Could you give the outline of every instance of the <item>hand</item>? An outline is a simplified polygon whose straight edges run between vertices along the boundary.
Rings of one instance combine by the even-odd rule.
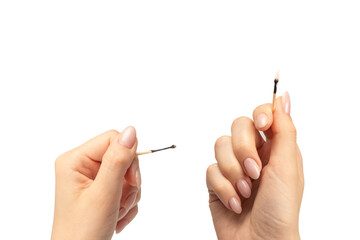
[[[52,239],[111,239],[114,231],[119,232],[135,217],[138,211],[137,203],[140,199],[140,190],[141,178],[139,168],[139,163],[136,153],[137,145],[136,132],[133,127],[128,127],[122,133],[112,130],[104,133],[92,139],[86,143],[68,152],[61,155],[55,162],[56,183],[55,200],[55,209],[52,235]]]
[[[255,121],[245,117],[240,117],[233,122],[231,131],[232,136],[225,136],[218,139],[215,145],[215,153],[217,164],[210,165],[207,171],[207,184],[209,191],[209,205],[218,239],[300,239],[298,228],[298,220],[304,184],[302,157],[296,142],[296,130],[290,116],[290,96],[286,93],[276,100],[276,109],[273,113],[271,104],[264,104],[255,109],[253,115]],[[266,137],[266,141],[261,137],[259,130],[264,131]]]

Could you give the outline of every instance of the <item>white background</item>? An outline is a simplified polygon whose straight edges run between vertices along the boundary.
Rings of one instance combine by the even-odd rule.
[[[54,197],[54,161],[58,155],[109,129],[121,130],[130,124],[137,128],[140,151],[176,144],[178,149],[146,156],[140,158],[143,184],[138,216],[116,239],[216,239],[208,206],[205,174],[207,166],[214,162],[213,144],[220,135],[229,134],[232,120],[243,115],[251,117],[253,109],[258,105],[272,100],[273,78],[277,69],[281,70],[279,92],[289,91],[292,102],[292,115],[298,130],[298,141],[303,154],[306,183],[300,219],[300,231],[303,239],[360,239],[359,226],[359,175],[359,98],[360,63],[359,8],[354,1],[302,1],[296,4],[289,1],[71,1],[12,1],[1,0],[0,5],[0,150],[1,172],[0,177],[1,197],[0,212],[1,224],[0,239],[48,239],[51,233]]]

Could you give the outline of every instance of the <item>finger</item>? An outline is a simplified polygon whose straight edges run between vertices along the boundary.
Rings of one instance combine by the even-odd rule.
[[[118,217],[118,221],[125,217],[132,208],[137,205],[141,198],[141,190],[139,190],[136,195],[135,201],[133,203],[132,200],[125,201],[122,205],[119,210]],[[129,200],[129,197],[128,198]]]
[[[225,207],[234,212],[238,214],[240,214],[242,210],[241,205],[241,201],[235,189],[230,181],[223,176],[218,166],[218,164],[213,164],[208,167],[206,176],[207,182],[207,186],[209,190],[210,194],[214,194],[218,197]]]
[[[253,179],[258,179],[262,168],[262,164],[259,156],[257,150],[259,148],[265,143],[259,132],[255,128],[254,124],[252,120],[246,117],[241,117],[233,121],[231,130],[232,134],[232,145],[236,156],[246,174]]]
[[[132,163],[135,158],[136,151],[137,145],[136,135],[136,131],[133,127],[129,127],[112,140],[107,150],[103,155],[101,165],[98,173],[93,184],[94,188],[99,190],[99,193],[103,194],[109,202],[109,204],[115,201],[119,201],[122,193],[122,189],[123,179],[126,172]]]
[[[121,206],[119,210],[118,216],[118,220],[121,220],[128,212],[131,209],[137,204],[137,199],[141,199],[138,196],[138,192],[133,192],[121,201]]]
[[[304,184],[304,180],[303,165],[303,160],[301,152],[298,146],[297,148],[297,162],[298,174],[302,182],[302,184]]]
[[[137,194],[138,193],[140,189],[131,185],[130,185],[125,179],[123,183],[122,196],[120,202],[120,206],[125,207],[128,209],[129,209],[134,205]]]
[[[251,194],[251,186],[252,186],[250,178],[246,175],[242,169],[240,164],[235,155],[232,146],[231,137],[227,136],[223,136],[218,139],[215,144],[215,156],[219,166],[220,170],[226,179],[230,181],[234,187],[238,189],[239,193],[245,198],[249,198]]]
[[[136,156],[130,167],[127,171],[125,175],[125,178],[129,184],[133,186],[140,187],[141,183],[141,176],[139,166],[139,160],[137,156]]]
[[[105,152],[106,152],[110,144],[119,134],[119,132],[115,130],[109,130],[91,139],[85,143],[75,149],[79,152],[79,153],[89,158],[90,159],[97,161],[101,161]]]
[[[272,135],[271,132],[271,128],[270,128],[273,122],[273,117],[272,104],[265,104],[258,106],[253,112],[253,117],[255,126],[257,130],[263,131],[266,136],[267,139],[271,139]]]
[[[298,166],[297,159],[296,129],[292,121],[290,114],[290,98],[287,92],[284,95],[276,100],[276,109],[274,113],[274,118],[272,126],[273,137],[272,141],[270,158],[269,163],[272,166],[276,167],[276,169],[283,170],[282,173],[291,174],[295,171],[297,171]]]
[[[117,234],[121,232],[130,222],[134,219],[138,212],[138,207],[136,204],[136,206],[132,208],[124,218],[117,223],[116,228],[116,232]]]

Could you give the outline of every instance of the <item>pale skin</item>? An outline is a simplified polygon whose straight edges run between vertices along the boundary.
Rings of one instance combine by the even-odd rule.
[[[290,96],[286,93],[275,101],[276,109],[273,113],[271,104],[265,104],[256,108],[253,113],[253,120],[245,117],[240,117],[233,122],[231,129],[231,136],[220,137],[215,143],[215,154],[217,163],[210,166],[207,170],[207,184],[209,192],[209,205],[218,239],[222,240],[233,239],[300,239],[298,228],[299,211],[302,199],[304,184],[302,157],[296,141],[296,130],[290,115]],[[265,142],[258,131],[264,131],[267,140]]]
[[[139,162],[136,154],[137,142],[135,129],[132,127],[128,127],[122,133],[112,130],[104,133],[92,139],[86,143],[70,151],[63,154],[55,162],[56,182],[55,209],[52,236],[52,240],[61,239],[85,239],[89,240],[94,239],[111,239],[115,230],[118,233],[122,231],[128,223],[132,221],[138,212],[138,208],[137,204],[140,199],[141,190],[140,192],[141,178],[139,168]]]
[[[210,166],[207,171],[207,185],[209,192],[209,205],[218,239],[300,239],[298,228],[298,220],[304,184],[301,154],[296,142],[296,130],[290,115],[290,99],[287,93],[276,100],[276,109],[273,113],[271,104],[264,104],[255,109],[253,115],[254,121],[245,117],[238,118],[232,123],[231,136],[223,136],[216,141],[215,148],[216,163]],[[55,164],[56,181],[54,221],[51,239],[57,239],[111,239],[114,233],[120,233],[136,216],[141,193],[141,178],[138,159],[136,155],[137,144],[136,131],[132,126],[120,133],[115,130],[108,131],[92,139],[80,146],[59,156]],[[265,142],[258,131],[264,131],[266,138]]]

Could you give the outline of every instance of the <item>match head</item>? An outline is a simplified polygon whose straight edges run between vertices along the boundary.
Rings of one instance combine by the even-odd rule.
[[[176,148],[176,145],[172,145],[171,148]]]

